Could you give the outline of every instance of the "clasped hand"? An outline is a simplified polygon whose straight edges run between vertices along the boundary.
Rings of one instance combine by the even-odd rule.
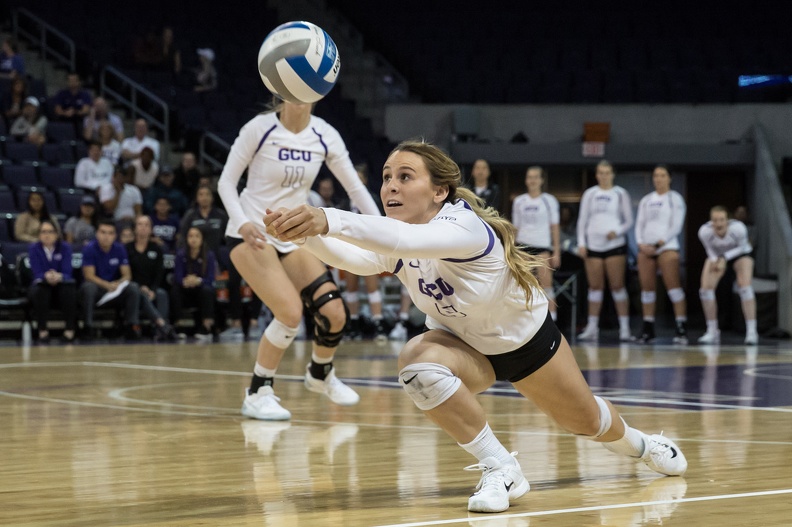
[[[306,205],[301,205],[293,209],[280,208],[275,211],[267,209],[267,214],[263,219],[268,234],[282,241],[299,241],[307,237],[326,234],[329,228],[324,210]]]

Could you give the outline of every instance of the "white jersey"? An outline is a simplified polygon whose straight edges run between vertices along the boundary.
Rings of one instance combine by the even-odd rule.
[[[531,340],[544,322],[548,312],[548,301],[540,288],[533,291],[531,310],[527,310],[525,293],[514,278],[505,260],[504,249],[497,235],[462,199],[455,204],[448,204],[427,224],[411,224],[385,217],[372,218],[336,209],[324,209],[330,230],[326,236],[309,238],[303,246],[328,264],[362,276],[388,272],[395,274],[406,287],[414,304],[427,315],[426,324],[430,329],[442,329],[455,335],[483,354],[494,355],[513,351]]]
[[[526,193],[516,197],[513,202],[512,209],[512,222],[518,230],[516,237],[517,243],[529,247],[547,249],[552,252],[553,248],[551,232],[551,226],[560,224],[560,210],[558,200],[552,195],[545,193],[541,193],[535,199]]]
[[[726,234],[722,237],[718,236],[714,231],[711,220],[700,227],[698,234],[699,238],[703,245],[710,261],[717,261],[721,256],[728,261],[742,255],[751,253],[753,249],[748,239],[747,229],[744,223],[738,220],[729,220]]]
[[[659,241],[664,241],[664,245],[657,249],[657,253],[669,250],[679,250],[680,246],[678,237],[684,224],[686,212],[686,205],[681,195],[673,189],[663,194],[659,194],[655,191],[643,197],[639,204],[636,219],[635,235],[637,244],[655,245]]]
[[[632,207],[629,194],[623,187],[615,186],[606,190],[597,185],[586,190],[581,199],[577,228],[578,246],[602,253],[626,245],[625,235],[633,225]],[[608,240],[607,235],[611,232],[615,232],[617,236],[613,240]]]
[[[327,165],[354,202],[367,214],[380,215],[379,211],[366,188],[360,180],[351,162],[345,144],[337,131],[324,120],[312,115],[308,126],[296,135],[282,125],[275,112],[257,115],[243,126],[230,151],[218,184],[218,190],[229,217],[226,232],[227,236],[239,238],[239,229],[244,223],[253,222],[263,234],[266,230],[263,221],[267,208],[274,209],[281,207],[292,208],[308,202],[309,193],[323,163]],[[291,243],[280,241],[265,234],[269,242],[282,253],[294,251],[298,247]],[[248,169],[247,184],[241,194],[236,190],[244,169]]]

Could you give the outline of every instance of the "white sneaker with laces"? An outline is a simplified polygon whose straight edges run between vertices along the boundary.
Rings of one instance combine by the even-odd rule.
[[[641,458],[650,469],[661,474],[672,476],[680,476],[684,474],[687,468],[687,462],[685,457],[681,450],[673,441],[663,436],[661,431],[661,434],[648,435],[645,439],[645,450]]]
[[[468,510],[472,512],[502,512],[509,508],[510,500],[519,498],[530,490],[530,486],[523,474],[520,466],[515,458],[513,464],[503,465],[496,457],[489,457],[476,464],[464,468],[468,471],[484,471],[474,493],[470,497],[468,503]],[[518,453],[513,452],[512,458]]]
[[[698,344],[718,344],[720,341],[720,330],[710,331],[708,330],[703,336],[698,339]]]
[[[246,396],[243,402],[241,410],[242,415],[255,419],[270,421],[276,421],[289,420],[291,416],[290,412],[284,408],[279,404],[280,398],[274,395],[274,391],[272,386],[261,386],[255,394],[246,389]]]
[[[336,377],[334,366],[324,380],[315,379],[310,375],[309,364],[306,368],[305,381],[305,385],[308,390],[326,395],[333,403],[343,406],[351,406],[357,404],[360,398],[358,394]]]
[[[758,339],[759,341],[758,333],[756,332],[747,332],[746,335],[744,342],[745,345],[749,345],[753,346],[758,345]]]
[[[582,332],[577,335],[577,341],[594,341],[598,340],[599,334],[599,329],[594,326],[586,326]]]

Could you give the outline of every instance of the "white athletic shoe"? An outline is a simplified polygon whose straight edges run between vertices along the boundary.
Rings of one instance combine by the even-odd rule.
[[[472,512],[502,512],[509,508],[510,500],[519,498],[530,490],[530,486],[523,474],[520,466],[515,458],[513,464],[502,465],[500,461],[494,457],[489,457],[478,463],[464,468],[469,471],[484,471],[474,493],[469,497],[468,510]],[[518,454],[514,452],[512,456]]]
[[[619,341],[622,342],[631,342],[636,340],[634,336],[631,333],[629,327],[628,328],[624,328],[620,330],[619,337]]]
[[[334,366],[330,371],[325,380],[319,380],[312,377],[310,373],[309,366],[306,366],[305,385],[308,390],[326,395],[330,400],[339,405],[344,406],[351,406],[357,404],[360,398],[358,394],[336,377]]]
[[[744,344],[747,345],[754,346],[758,345],[758,339],[759,341],[758,333],[756,332],[747,332],[745,337]]]
[[[280,398],[274,395],[274,389],[270,386],[261,386],[255,394],[250,393],[249,388],[246,391],[246,396],[243,402],[241,410],[242,415],[255,419],[270,421],[276,421],[289,420],[291,416],[290,412],[284,408],[279,404]]]
[[[663,436],[661,431],[661,434],[648,435],[645,439],[645,450],[641,458],[650,469],[661,474],[672,476],[680,476],[684,474],[687,468],[687,462],[685,456],[676,444],[671,440]]]
[[[396,324],[389,334],[389,339],[395,341],[406,341],[407,339],[408,333],[407,329],[401,321],[396,323]]]
[[[582,332],[577,335],[577,341],[597,341],[599,336],[599,329],[594,326],[586,326]]]
[[[720,330],[710,331],[708,330],[703,336],[698,339],[698,344],[720,344]]]

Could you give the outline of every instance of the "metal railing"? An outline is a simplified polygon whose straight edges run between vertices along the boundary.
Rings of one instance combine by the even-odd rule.
[[[225,163],[226,159],[231,147],[229,143],[217,135],[211,132],[206,132],[200,137],[199,148],[199,158],[201,162],[210,165],[212,169],[222,169]]]
[[[158,130],[161,134],[160,140],[164,147],[170,144],[170,112],[168,104],[163,100],[140,84],[113,66],[106,66],[102,71],[100,77],[100,92],[103,97],[112,99],[129,110],[135,119],[139,117],[144,118],[152,129]]]
[[[42,59],[46,60],[50,57],[73,72],[76,66],[76,49],[74,41],[62,32],[24,8],[17,8],[12,13],[13,38],[17,39],[21,36],[35,45],[39,47]]]

